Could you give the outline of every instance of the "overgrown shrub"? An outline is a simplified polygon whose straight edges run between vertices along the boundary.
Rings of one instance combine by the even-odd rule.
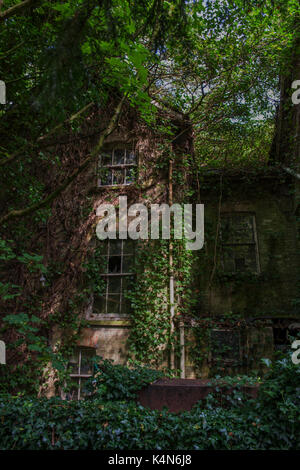
[[[160,378],[164,375],[162,371],[147,368],[136,364],[131,368],[122,365],[114,364],[111,360],[99,359],[98,358],[94,365],[94,375],[88,382],[86,387],[87,391],[91,393],[91,397],[95,399],[101,399],[105,401],[126,400],[132,400],[136,398],[137,392],[147,385]]]

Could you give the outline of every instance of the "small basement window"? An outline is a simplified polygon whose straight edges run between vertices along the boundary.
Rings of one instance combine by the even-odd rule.
[[[245,272],[260,273],[259,262],[257,240],[255,217],[254,214],[246,213],[223,213],[221,216],[221,232],[222,254],[222,262],[224,271],[230,273]]]
[[[240,331],[231,329],[212,329],[210,337],[210,358],[212,362],[218,362],[220,361],[225,364],[231,365],[237,362],[241,359],[241,346]]]
[[[74,354],[70,360],[68,366],[73,385],[70,391],[66,394],[65,398],[71,400],[78,400],[82,399],[86,395],[85,384],[88,379],[92,376],[93,372],[93,368],[92,359],[95,355],[95,348],[77,348]]]
[[[99,158],[98,179],[98,186],[109,186],[128,185],[134,183],[136,176],[136,171],[137,163],[136,152],[132,150],[115,148],[109,151],[102,152]]]

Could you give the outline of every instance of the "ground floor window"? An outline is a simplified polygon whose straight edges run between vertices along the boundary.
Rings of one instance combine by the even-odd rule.
[[[223,364],[232,365],[240,361],[241,359],[241,336],[239,330],[229,329],[212,329],[210,336],[210,362],[215,363],[222,362]]]
[[[87,393],[85,389],[86,381],[92,376],[93,372],[93,363],[92,359],[95,355],[95,348],[85,348],[81,347],[76,349],[73,355],[70,359],[68,366],[68,370],[70,371],[70,376],[72,384],[70,391],[66,393],[64,398],[71,400],[79,400],[83,398]]]

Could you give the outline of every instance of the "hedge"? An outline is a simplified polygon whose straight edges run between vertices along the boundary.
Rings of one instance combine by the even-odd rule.
[[[105,401],[97,396],[93,399],[78,401],[63,401],[58,398],[49,399],[39,399],[32,397],[14,397],[7,395],[0,396],[0,449],[45,450],[52,449],[77,450],[93,449],[130,450],[146,449],[153,450],[234,449],[257,449],[261,450],[278,449],[296,450],[300,448],[299,389],[300,367],[293,365],[289,358],[274,363],[266,379],[260,389],[259,398],[255,400],[243,397],[241,392],[237,391],[229,399],[228,406],[220,407],[213,395],[198,403],[191,411],[178,414],[162,411],[153,411],[145,408],[133,401]]]

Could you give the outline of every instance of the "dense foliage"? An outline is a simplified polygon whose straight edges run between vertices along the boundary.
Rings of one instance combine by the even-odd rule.
[[[90,393],[90,398],[95,399],[100,399],[104,401],[134,400],[137,396],[137,392],[145,386],[163,376],[163,372],[157,370],[145,368],[137,364],[130,368],[123,365],[113,364],[112,361],[97,358],[94,367],[95,372],[93,377],[89,381],[86,386],[86,391]]]
[[[83,400],[79,402],[64,402],[57,398],[49,400],[18,396],[2,396],[0,402],[0,449],[127,449],[156,449],[182,450],[205,449],[261,449],[283,449],[294,450],[299,449],[300,424],[299,415],[300,398],[299,389],[299,381],[300,367],[293,365],[289,357],[273,364],[256,400],[245,397],[237,387],[226,406],[220,407],[212,394],[203,402],[199,402],[191,411],[178,414],[162,411],[152,411],[141,406],[133,401],[105,401],[98,395],[92,400]],[[125,385],[129,390],[123,396],[131,396],[132,384]],[[136,379],[136,375],[131,373],[131,381]]]

